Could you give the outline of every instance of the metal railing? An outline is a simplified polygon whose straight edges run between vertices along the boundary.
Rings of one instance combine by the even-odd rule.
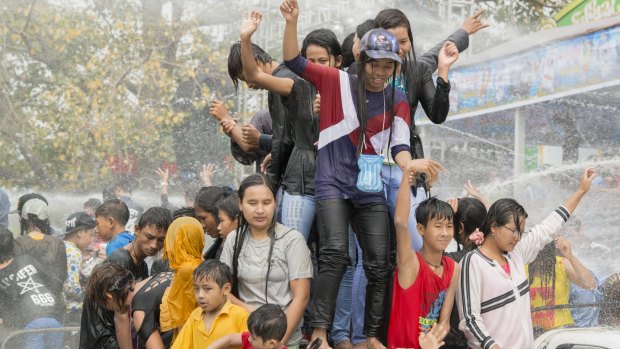
[[[81,327],[60,327],[58,328],[32,329],[33,330],[20,330],[14,331],[7,335],[4,339],[0,347],[0,349],[11,349],[7,345],[11,340],[17,337],[30,334],[50,333],[59,332],[63,332],[68,333],[75,332],[79,333]]]

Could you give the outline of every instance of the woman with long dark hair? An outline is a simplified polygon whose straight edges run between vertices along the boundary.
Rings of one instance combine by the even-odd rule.
[[[304,310],[309,300],[310,280],[313,276],[309,250],[301,233],[276,222],[275,216],[276,202],[276,189],[268,178],[261,174],[252,174],[241,182],[238,192],[238,199],[241,210],[237,231],[231,233],[226,239],[220,260],[233,269],[233,294],[239,299],[233,299],[233,303],[240,305],[251,311],[265,304],[278,304],[287,314],[287,330],[283,342],[289,348],[298,348],[302,339],[300,325]]]
[[[484,240],[481,246],[467,254],[461,261],[461,278],[457,295],[457,301],[460,318],[459,328],[465,333],[470,348],[532,348],[534,344],[532,320],[530,309],[530,284],[525,269],[525,265],[532,262],[545,245],[552,241],[554,235],[558,233],[589,189],[596,174],[593,169],[587,168],[581,176],[578,189],[560,206],[543,221],[525,233],[525,223],[527,216],[525,209],[513,199],[500,199],[491,205],[480,230],[484,235]]]
[[[378,338],[384,322],[385,302],[389,277],[389,241],[387,208],[380,174],[381,150],[388,145],[397,163],[411,172],[427,172],[433,179],[442,166],[429,159],[411,161],[409,150],[409,108],[404,94],[396,90],[394,83],[384,86],[390,77],[394,80],[397,67],[400,62],[398,44],[394,36],[385,30],[377,29],[369,32],[361,40],[360,69],[356,77],[334,68],[326,67],[310,62],[299,54],[297,39],[297,22],[299,7],[296,0],[285,0],[279,8],[286,21],[283,48],[283,57],[288,68],[314,85],[320,91],[321,103],[315,194],[317,208],[321,246],[317,284],[321,286],[317,291],[313,300],[313,338],[322,338],[324,348],[328,346],[326,335],[332,323],[338,289],[346,267],[351,264],[348,249],[349,240],[348,229],[350,224],[358,235],[363,251],[364,266],[368,280],[365,325],[369,348],[383,348]],[[254,19],[260,22],[260,15]]]

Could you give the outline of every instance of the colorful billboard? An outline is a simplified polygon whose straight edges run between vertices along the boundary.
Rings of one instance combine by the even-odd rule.
[[[616,15],[620,15],[620,0],[576,0],[563,9],[554,17],[557,27],[568,26],[570,25],[596,21],[602,19],[612,17]]]

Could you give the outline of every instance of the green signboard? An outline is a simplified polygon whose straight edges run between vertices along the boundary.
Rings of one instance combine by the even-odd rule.
[[[613,16],[620,15],[620,0],[576,0],[570,4],[559,12],[554,18],[558,27],[566,26],[583,23],[596,21],[601,19],[608,18]]]

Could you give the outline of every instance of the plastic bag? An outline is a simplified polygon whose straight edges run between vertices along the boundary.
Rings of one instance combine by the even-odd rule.
[[[382,155],[360,154],[358,160],[359,173],[358,176],[356,186],[359,190],[366,192],[378,192],[383,190],[383,184],[381,174],[381,170],[384,158],[384,156]]]

